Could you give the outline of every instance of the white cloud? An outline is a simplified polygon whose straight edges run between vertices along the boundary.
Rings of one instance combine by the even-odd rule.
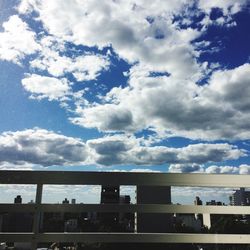
[[[89,147],[92,161],[97,164],[109,166],[112,165],[159,165],[171,163],[184,163],[193,164],[191,163],[201,164],[209,162],[218,162],[231,159],[237,159],[246,155],[244,151],[239,149],[238,148],[226,143],[222,144],[205,144],[203,143],[191,145],[181,148],[174,148],[163,146],[142,146],[140,140],[133,137],[129,137],[116,135],[117,136],[109,136],[102,138],[87,141],[87,146]]]
[[[200,8],[206,12],[209,13],[214,8],[218,8],[222,9],[224,14],[226,15],[230,14],[234,14],[238,12],[247,4],[247,0],[236,0],[238,1],[232,0],[212,0],[214,1],[199,0],[199,8]]]
[[[202,165],[196,164],[171,164],[168,171],[172,173],[203,173],[204,171],[204,167]]]
[[[250,165],[244,164],[242,164],[238,166],[224,166],[212,165],[206,168],[205,169],[204,165],[192,164],[171,164],[169,168],[169,172],[176,173],[198,173],[217,174],[250,174]]]
[[[206,12],[206,18],[209,20],[199,23],[205,27],[199,31],[191,27],[192,21],[187,18],[191,15],[189,8],[193,6],[195,1],[182,0],[177,2],[172,0],[167,2],[159,0],[152,2],[145,0],[136,1],[132,0],[123,1],[75,1],[67,2],[60,0],[51,1],[47,0],[38,1],[32,0],[24,0],[20,2],[19,11],[22,14],[28,13],[34,10],[38,13],[38,18],[43,23],[44,27],[49,33],[66,41],[93,47],[103,48],[111,45],[120,57],[132,63],[138,61],[146,65],[150,65],[153,70],[158,71],[167,71],[176,77],[181,78],[191,78],[196,79],[201,75],[202,67],[195,59],[197,54],[190,42],[202,34],[211,21],[208,15],[212,8],[217,7],[221,8],[224,13],[223,20],[215,21],[220,25],[226,23],[234,23],[231,17],[231,15],[241,10],[247,1],[245,0],[231,1],[198,1],[198,8],[195,12]],[[181,16],[185,13],[186,17],[186,24],[190,24],[188,28],[183,28],[175,22],[173,22],[175,16]]]
[[[43,191],[44,193],[43,198],[43,202],[48,203],[58,203],[56,202],[62,203],[62,202],[66,197],[71,203],[71,199],[76,199],[76,203],[100,203],[101,186],[93,185],[44,185]]]
[[[142,146],[144,140],[120,135],[111,136],[89,140],[85,143],[81,140],[77,138],[68,137],[49,131],[35,128],[27,130],[14,132],[5,132],[0,135],[0,163],[1,168],[7,169],[12,163],[16,169],[21,168],[21,169],[29,167],[31,170],[40,166],[49,166],[86,165],[90,164],[95,165],[109,166],[118,165],[142,165],[149,166],[166,164],[171,163],[201,164],[209,162],[219,162],[224,160],[237,159],[245,155],[244,150],[239,149],[229,144],[197,144],[191,145],[181,148],[174,148],[163,146]]]
[[[101,131],[112,132],[128,130],[129,131],[131,127],[132,132],[134,129],[132,118],[132,114],[130,110],[128,110],[125,108],[121,108],[118,106],[110,104],[105,104],[107,105],[103,105],[91,107],[84,110],[82,110],[80,106],[78,112],[77,110],[78,117],[70,119],[72,123],[82,126],[80,125],[84,124],[84,127],[96,127]]]
[[[96,79],[102,70],[107,70],[109,65],[109,63],[108,59],[102,56],[94,55],[89,54],[91,55],[80,56],[75,58],[72,65],[69,70],[72,71],[73,74],[77,81],[81,81],[92,80]]]
[[[162,172],[157,170],[146,168],[137,168],[129,170],[121,169],[105,169],[103,167],[101,171],[110,172],[128,172],[143,173],[159,173]]]
[[[246,164],[241,164],[239,167],[239,173],[242,174],[250,174],[250,165]]]
[[[212,199],[219,201],[226,202],[224,203],[229,203],[229,197],[233,192],[234,191],[230,188],[215,188],[195,187],[171,187],[171,194],[172,202],[177,202],[183,204],[194,204],[195,196],[199,196],[204,203],[202,204],[206,204],[205,201],[209,201]]]
[[[63,165],[69,165],[80,164],[84,162],[87,156],[86,148],[84,143],[81,140],[68,137],[45,130],[41,129],[31,129],[27,130],[14,132],[4,132],[0,137],[0,162],[3,167],[8,163],[18,166],[22,169],[26,165],[31,165],[35,166],[38,165],[42,166]]]
[[[111,132],[119,131],[130,132],[134,132],[149,128],[157,132],[166,136],[181,136],[196,139],[204,139],[208,140],[221,139],[245,139],[250,138],[248,122],[250,118],[250,95],[249,84],[250,64],[245,64],[231,70],[218,70],[213,73],[207,85],[199,86],[192,81],[181,81],[172,76],[150,77],[148,71],[138,66],[133,67],[130,72],[129,87],[112,89],[103,99],[104,103],[85,108],[79,108],[76,112],[77,117],[71,120],[74,123],[88,127],[97,127],[100,131]]]
[[[204,90],[204,95],[212,101],[219,102],[220,105],[227,104],[232,106],[232,108],[244,114],[244,113],[249,115],[250,103],[250,87],[249,80],[250,68],[250,64],[246,63],[246,64],[240,66],[234,69],[230,70],[219,70],[214,73],[211,78],[210,83]]]
[[[42,203],[61,203],[66,197],[71,203],[71,199],[76,199],[76,203],[100,203],[101,186],[85,185],[43,185],[43,192]],[[17,195],[21,195],[23,204],[31,201],[32,200],[35,201],[36,185],[0,185],[1,199],[1,203],[13,203],[14,199]]]
[[[70,72],[77,81],[83,81],[96,79],[102,70],[107,70],[110,64],[108,57],[96,54],[88,54],[69,57],[62,53],[65,48],[61,44],[61,49],[56,48],[52,39],[63,44],[67,42],[79,45],[101,48],[111,45],[118,56],[134,64],[126,74],[130,77],[126,88],[114,88],[103,98],[101,103],[91,103],[87,105],[76,105],[75,116],[70,119],[72,123],[89,128],[96,128],[100,131],[109,132],[125,132],[132,133],[148,129],[152,130],[163,136],[180,136],[195,139],[213,140],[218,139],[243,139],[250,138],[248,122],[250,118],[249,109],[249,101],[248,77],[250,69],[249,63],[231,70],[215,71],[207,85],[199,86],[195,83],[214,69],[212,64],[198,62],[198,57],[201,52],[196,50],[198,45],[191,42],[204,33],[210,20],[208,16],[213,7],[220,7],[223,11],[223,20],[216,20],[220,23],[233,21],[233,15],[242,9],[246,1],[241,0],[237,1],[198,1],[198,7],[193,14],[206,12],[202,29],[194,29],[185,16],[186,25],[184,29],[174,21],[174,16],[184,14],[189,15],[189,9],[195,2],[186,0],[166,2],[158,0],[153,2],[142,0],[136,2],[132,0],[126,1],[76,1],[66,2],[61,0],[49,1],[22,0],[19,7],[19,13],[26,14],[35,11],[44,28],[48,31],[50,35],[41,39],[40,43],[43,47],[39,57],[31,61],[31,67],[46,70],[54,77],[61,77]],[[35,97],[39,99],[47,97],[51,100],[57,99],[67,95],[70,89],[65,79],[43,78],[34,75],[23,80],[25,89],[34,93]],[[168,72],[170,76],[150,77],[150,72]],[[42,87],[48,86],[53,88],[40,89],[41,84],[31,83],[32,77],[43,83]]]
[[[11,61],[15,63],[20,64],[20,62],[26,55],[30,55],[34,53],[40,49],[40,45],[36,41],[36,34],[32,31],[31,31],[26,23],[16,15],[14,15],[9,18],[10,19],[2,24],[4,31],[0,33],[0,59],[3,60]]]
[[[40,42],[42,48],[39,54],[35,59],[30,62],[30,66],[34,69],[47,70],[48,73],[55,77],[61,77],[68,73],[72,73],[76,80],[79,81],[93,80],[97,78],[102,70],[107,70],[110,63],[108,57],[96,54],[87,53],[83,55],[70,57],[65,55],[65,49],[64,42],[57,38],[50,36],[43,36]]]
[[[223,174],[238,174],[240,169],[240,167],[226,166],[220,166],[212,165],[205,169],[206,173]]]
[[[41,100],[39,99],[47,98],[50,100],[57,100],[65,98],[65,97],[71,93],[69,84],[67,80],[68,79],[59,79],[52,77],[42,76],[35,74],[30,74],[32,75],[27,75],[26,78],[22,79],[22,84],[26,91],[30,92],[32,94],[31,97],[37,99]]]
[[[23,161],[19,162],[15,162],[15,164],[11,163],[13,162],[6,161],[8,162],[2,161],[0,163],[0,170],[32,170],[36,169],[36,170],[41,168],[41,166],[34,166],[34,164],[25,162]],[[7,160],[7,157],[6,158]]]
[[[173,1],[166,3],[159,1],[152,3],[145,1],[133,2],[135,1],[75,1],[67,3],[60,0],[50,1],[44,0],[42,1],[22,1],[19,10],[22,14],[28,12],[33,9],[38,12],[40,19],[49,33],[66,41],[93,47],[94,46],[101,48],[111,45],[120,57],[132,63],[139,61],[150,65],[155,70],[165,70],[178,77],[184,78],[198,76],[201,68],[195,59],[195,52],[189,42],[201,35],[199,31],[191,28],[181,29],[173,24],[172,20],[175,13],[184,9],[188,1],[184,0],[178,2],[178,4]],[[154,22],[147,21],[150,16]]]

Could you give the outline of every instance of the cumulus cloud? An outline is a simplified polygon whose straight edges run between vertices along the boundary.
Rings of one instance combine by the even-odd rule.
[[[25,165],[39,165],[43,166],[60,165],[67,165],[80,164],[86,160],[87,154],[85,144],[81,140],[68,137],[45,130],[41,129],[31,129],[27,130],[14,132],[5,132],[1,134],[0,139],[0,160],[1,166],[6,166],[7,162],[21,167]]]
[[[246,155],[246,153],[238,148],[226,143],[222,144],[203,144],[203,143],[191,145],[181,148],[174,148],[163,146],[145,146],[141,145],[140,140],[133,137],[117,136],[110,136],[93,140],[89,140],[87,143],[95,163],[102,165],[132,165],[159,165],[171,163],[191,163],[202,164],[208,162],[218,162],[231,159],[238,159],[238,158]]]
[[[203,173],[204,171],[204,167],[202,165],[196,164],[170,164],[168,171],[172,173]]]
[[[215,0],[213,1],[199,0],[198,5],[199,3],[199,8],[200,8],[205,11],[205,12],[210,13],[213,8],[218,8],[222,9],[224,14],[226,15],[230,14],[234,14],[241,10],[247,3],[247,0],[236,0],[238,1],[232,0]]]
[[[170,169],[174,171],[198,172],[203,170],[202,164],[209,162],[219,162],[244,156],[245,151],[226,143],[201,143],[180,148],[174,148],[163,146],[152,146],[141,143],[140,139],[136,139],[132,134],[146,130],[157,132],[157,138],[176,136],[207,140],[226,139],[243,139],[250,138],[249,126],[250,112],[249,79],[250,67],[248,63],[230,70],[226,69],[222,70],[217,66],[199,62],[200,49],[203,45],[210,46],[209,42],[192,43],[202,35],[211,23],[209,16],[214,7],[219,7],[223,13],[222,19],[215,20],[220,26],[233,21],[232,16],[243,8],[246,1],[215,1],[211,3],[201,0],[197,2],[196,14],[206,12],[199,29],[186,17],[182,20],[186,25],[180,25],[174,17],[188,12],[195,2],[186,0],[165,2],[158,0],[153,2],[145,0],[135,1],[74,1],[66,2],[62,0],[21,0],[18,12],[25,14],[35,11],[36,21],[41,21],[40,25],[46,32],[37,36],[16,14],[3,24],[4,31],[0,33],[0,58],[18,63],[26,56],[38,52],[37,57],[32,59],[30,65],[32,70],[46,71],[51,76],[44,76],[36,74],[27,74],[22,83],[24,89],[30,93],[32,98],[65,101],[69,100],[73,105],[74,117],[70,117],[70,121],[74,124],[89,128],[97,128],[100,132],[123,133],[123,135],[111,136],[87,141],[86,145],[80,140],[70,138],[83,145],[82,149],[86,150],[84,159],[68,160],[63,157],[62,164],[88,163],[108,166],[116,164],[155,165],[171,163]],[[69,73],[78,81],[95,80],[103,70],[107,70],[111,63],[111,55],[104,56],[95,52],[107,47],[112,47],[112,55],[125,60],[131,64],[129,71],[124,73],[128,80],[126,87],[115,87],[101,97],[99,102],[80,100],[85,89],[73,94],[72,85],[67,78]],[[58,164],[57,160],[42,164],[42,160],[29,160],[29,152],[23,151],[17,147],[17,163],[24,162],[45,165]],[[76,45],[88,46],[92,53],[79,53]],[[198,85],[197,81],[211,73],[211,77],[206,84]],[[66,53],[65,44],[72,47],[70,53]],[[212,165],[207,171],[221,171]],[[11,134],[9,138],[17,134],[10,132],[2,135],[3,138]],[[6,164],[11,160],[2,156],[2,161]],[[22,33],[22,38],[16,36],[17,30]],[[246,165],[241,172],[249,172]],[[30,130],[35,135],[39,130]],[[63,103],[67,109],[70,104]],[[228,168],[222,171],[234,171]],[[63,137],[67,141],[69,137]]]
[[[120,57],[132,63],[139,61],[150,66],[157,71],[168,71],[176,77],[187,78],[197,78],[200,74],[202,70],[201,66],[196,60],[197,55],[193,47],[190,43],[204,32],[210,23],[209,12],[216,7],[222,9],[224,16],[215,22],[222,25],[231,21],[230,16],[241,10],[246,3],[246,0],[234,1],[203,1],[192,1],[182,0],[177,2],[172,0],[167,2],[159,0],[152,2],[145,0],[136,1],[132,0],[122,1],[72,1],[67,3],[61,0],[50,1],[48,0],[37,1],[33,0],[22,0],[18,9],[21,14],[26,14],[34,11],[38,14],[38,18],[43,24],[49,33],[66,41],[84,45],[91,47],[96,46],[100,48],[106,47],[111,45]],[[205,28],[200,30],[192,28],[192,21],[187,17],[192,14],[188,10],[192,8],[196,2],[197,5],[196,13],[206,13],[204,20],[200,24]],[[189,22],[189,26],[184,28],[175,21],[175,17],[179,15],[182,16],[185,14],[185,27]]]
[[[110,104],[105,105],[99,105],[87,108],[83,110],[80,106],[76,111],[77,117],[70,119],[72,123],[80,126],[84,123],[84,126],[89,128],[94,127],[98,128],[100,131],[113,132],[128,130],[134,131],[132,112],[126,108],[122,108],[118,106]]]
[[[195,58],[195,52],[190,42],[200,35],[199,31],[190,27],[187,29],[183,29],[176,27],[172,20],[176,12],[185,8],[188,1],[184,0],[178,2],[178,4],[173,1],[166,3],[159,1],[152,3],[145,1],[136,2],[132,1],[76,1],[65,3],[64,1],[58,0],[52,2],[47,0],[39,1],[25,1],[20,2],[19,10],[21,14],[26,13],[34,10],[38,13],[38,17],[50,34],[78,45],[82,44],[91,47],[96,46],[100,48],[106,47],[111,45],[117,54],[122,58],[132,63],[140,61],[150,65],[156,70],[163,70],[170,71],[173,75],[184,78],[199,75],[200,67]]]
[[[68,73],[72,74],[77,81],[83,81],[96,79],[102,70],[107,70],[110,64],[108,57],[97,54],[83,54],[70,57],[64,53],[64,43],[101,48],[111,46],[120,58],[124,59],[133,65],[126,74],[129,78],[127,87],[121,88],[114,88],[106,95],[101,98],[101,102],[88,105],[76,105],[75,115],[69,119],[74,124],[89,128],[95,128],[103,132],[122,132],[133,133],[147,129],[155,131],[163,136],[180,136],[195,139],[213,140],[218,139],[243,139],[250,138],[249,125],[249,79],[250,65],[246,64],[230,70],[215,70],[207,85],[200,86],[195,83],[214,69],[212,65],[198,62],[199,51],[197,51],[197,44],[192,42],[204,33],[207,25],[205,21],[200,24],[203,28],[197,29],[184,17],[187,26],[183,27],[176,22],[174,16],[184,14],[188,16],[188,12],[195,2],[185,0],[168,3],[158,0],[151,3],[145,0],[137,1],[104,1],[96,3],[95,1],[75,1],[67,2],[60,0],[50,1],[22,0],[18,9],[21,14],[36,12],[37,18],[50,35],[41,38],[40,43],[42,47],[38,57],[31,61],[31,68],[46,70],[54,77],[42,77],[35,74],[26,77],[22,82],[26,90],[32,93],[34,98],[46,98],[53,100],[62,98],[68,94],[70,90],[69,83],[64,79],[59,79],[55,77],[64,77]],[[201,0],[197,2],[196,12],[205,13],[204,19],[209,17],[209,13],[216,7],[220,8],[225,16],[231,17],[242,9],[247,2],[243,0],[235,1],[217,1],[209,2]],[[53,40],[61,41],[61,48],[55,47]],[[151,72],[165,73],[165,75],[152,77]],[[27,51],[37,49],[30,41]],[[34,32],[28,30],[29,36],[35,38]],[[17,16],[13,16],[13,20],[23,22]],[[12,29],[5,25],[7,31]]]
[[[70,57],[65,55],[65,47],[63,42],[56,38],[51,36],[44,36],[40,41],[42,49],[39,54],[35,59],[30,62],[30,66],[34,69],[45,70],[50,74],[55,77],[61,77],[68,73],[72,73],[76,80],[79,81],[93,80],[97,78],[102,70],[107,70],[110,63],[108,57],[96,54],[87,53],[83,55]]]
[[[230,104],[232,108],[242,113],[249,113],[250,107],[250,86],[249,82],[250,64],[246,63],[246,64],[240,66],[234,69],[230,70],[219,70],[214,73],[211,78],[210,83],[204,90],[206,97],[211,99],[213,101],[220,102],[221,106],[223,103]]]
[[[36,34],[32,31],[30,29],[26,23],[22,19],[16,15],[14,15],[9,18],[9,20],[3,23],[3,32],[0,32],[0,59],[2,60],[11,61],[20,64],[20,62],[26,55],[30,55],[34,53],[40,49],[40,45],[36,41]]]
[[[146,168],[136,168],[134,169],[129,170],[121,169],[107,169],[103,170],[103,169],[100,171],[115,172],[128,172],[143,173],[159,173],[162,171]]]
[[[171,164],[168,171],[174,173],[199,173],[218,174],[250,174],[250,165],[244,164],[242,164],[238,166],[222,166],[212,165],[206,168],[205,169],[204,165],[194,164]]]
[[[212,165],[205,169],[206,173],[225,174],[238,174],[240,170],[240,165],[239,167],[227,166],[221,166]]]
[[[97,104],[91,107],[77,109],[76,113],[77,117],[72,119],[73,123],[88,127],[95,127],[102,131],[115,131],[134,132],[149,128],[160,133],[165,132],[165,136],[181,136],[196,139],[204,139],[208,140],[221,139],[243,139],[250,138],[249,126],[247,121],[250,119],[249,91],[249,84],[250,64],[246,64],[230,70],[218,70],[213,73],[208,83],[203,86],[196,85],[193,81],[181,81],[171,76],[151,77],[147,75],[148,73],[140,67],[133,68],[130,73],[129,86],[124,88],[114,88],[103,98],[107,103]]]
[[[52,77],[43,76],[35,74],[30,74],[32,75],[27,75],[26,78],[22,79],[22,84],[25,90],[31,93],[31,98],[34,98],[39,100],[44,98],[48,98],[50,100],[57,100],[65,98],[65,97],[71,93],[70,88],[68,80],[64,78],[63,79],[59,79]]]
[[[12,162],[6,161],[8,162],[4,161],[1,161],[0,164],[0,170],[32,170],[37,169],[35,170],[42,168],[42,167],[37,165],[35,166],[34,164],[22,161],[20,162],[16,162],[13,164]]]
[[[52,166],[57,165],[61,166],[74,165],[86,165],[90,164],[102,166],[125,165],[145,165],[149,166],[166,164],[171,163],[201,164],[209,162],[215,162],[224,160],[237,159],[245,154],[244,150],[239,149],[229,144],[197,144],[191,145],[181,148],[174,148],[163,146],[143,146],[142,140],[137,138],[118,135],[88,140],[85,144],[82,140],[75,138],[69,137],[45,130],[36,128],[27,130],[14,132],[5,132],[0,135],[0,166],[7,169],[10,164],[13,164],[22,168],[41,166]]]

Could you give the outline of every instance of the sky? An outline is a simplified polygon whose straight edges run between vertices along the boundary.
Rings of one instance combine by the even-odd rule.
[[[250,174],[250,35],[249,31],[250,15],[250,4],[248,0],[157,0],[153,1],[141,0],[115,0],[111,1],[83,0],[66,1],[62,0],[0,0],[0,169],[95,171],[118,171]],[[218,192],[220,199],[228,199],[223,192]],[[194,196],[194,190],[190,189],[188,194]],[[176,192],[177,196],[184,195],[182,191]]]

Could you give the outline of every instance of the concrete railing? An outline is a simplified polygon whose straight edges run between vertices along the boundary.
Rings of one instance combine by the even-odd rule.
[[[29,212],[34,213],[33,232],[27,233],[0,233],[0,241],[21,242],[32,242],[35,249],[35,244],[41,242],[113,242],[142,243],[199,243],[230,244],[250,244],[250,234],[233,234],[169,233],[117,233],[113,232],[83,233],[43,233],[39,232],[39,228],[40,214],[44,212],[66,212],[77,213],[86,211],[107,212],[169,213],[212,214],[250,214],[250,206],[209,206],[158,204],[42,204],[42,199],[43,185],[107,185],[118,186],[122,185],[141,186],[168,186],[203,187],[229,187],[231,188],[250,187],[250,176],[246,175],[186,174],[162,173],[140,173],[118,172],[79,172],[57,171],[0,171],[0,184],[36,184],[36,198],[34,204],[0,204],[0,212]]]

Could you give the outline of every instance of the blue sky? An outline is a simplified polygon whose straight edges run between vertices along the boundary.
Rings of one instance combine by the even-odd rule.
[[[250,160],[249,156],[250,142],[250,38],[249,32],[250,8],[248,0],[223,0],[167,1],[159,0],[152,2],[144,0],[139,1],[127,0],[101,1],[26,0],[14,1],[0,0],[0,169],[57,170],[86,170],[103,171],[107,170],[185,172],[250,174]]]

